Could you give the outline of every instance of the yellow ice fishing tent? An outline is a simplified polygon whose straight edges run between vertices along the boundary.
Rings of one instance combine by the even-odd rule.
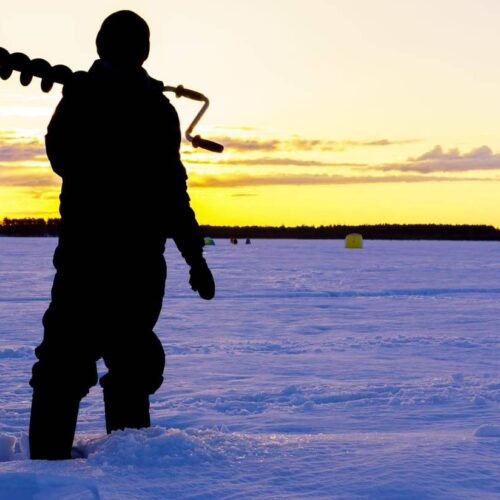
[[[206,237],[204,239],[205,246],[213,246],[215,245],[215,241],[212,238]]]
[[[351,233],[346,236],[345,241],[345,248],[352,249],[361,249],[363,246],[363,238],[361,234],[357,233]]]

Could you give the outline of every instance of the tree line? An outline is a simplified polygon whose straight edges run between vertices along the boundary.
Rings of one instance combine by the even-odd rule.
[[[490,225],[459,225],[437,224],[377,224],[375,225],[357,225],[299,226],[292,227],[282,226],[220,226],[202,225],[201,228],[205,236],[215,238],[255,238],[278,239],[343,239],[348,234],[353,232],[360,233],[366,239],[394,239],[411,240],[415,239],[436,240],[479,240],[500,241],[500,230]],[[19,219],[5,218],[0,225],[0,236],[16,236],[39,237],[57,236],[59,232],[60,219],[26,218]],[[140,228],[130,228],[132,235],[135,231],[140,235]],[[84,230],[92,233],[92,224],[90,223]]]
[[[58,236],[59,232],[60,219],[56,218],[50,218],[46,220],[42,218],[22,218],[18,219],[4,218],[2,223],[0,225],[0,235],[7,236],[20,236],[35,237]]]

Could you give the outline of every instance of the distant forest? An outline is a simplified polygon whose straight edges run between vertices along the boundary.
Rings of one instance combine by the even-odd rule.
[[[201,226],[203,232],[206,237],[217,238],[244,238],[291,239],[343,239],[348,234],[353,232],[360,233],[366,239],[391,239],[412,240],[416,239],[435,240],[479,240],[500,241],[500,229],[486,225],[448,225],[426,224],[380,224],[376,225],[362,225],[354,226],[342,225],[320,226],[275,227],[269,226]],[[46,237],[58,235],[60,219],[55,218],[46,220],[39,218],[33,218],[13,219],[5,218],[0,225],[0,236],[7,236]],[[93,224],[89,223],[85,230],[91,233]],[[140,228],[130,228],[132,232],[140,232]]]

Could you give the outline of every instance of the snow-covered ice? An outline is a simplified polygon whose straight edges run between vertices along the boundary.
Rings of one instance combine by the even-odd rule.
[[[364,250],[344,250],[342,241],[253,240],[251,245],[233,245],[222,239],[205,251],[218,283],[217,298],[210,303],[201,300],[188,289],[188,271],[171,241],[167,247],[168,275],[164,309],[156,329],[168,354],[164,385],[152,398],[152,428],[145,430],[125,430],[105,437],[102,398],[97,386],[82,403],[76,440],[88,458],[60,462],[28,461],[27,438],[31,391],[28,385],[34,350],[42,335],[41,318],[49,300],[53,269],[50,261],[57,240],[49,238],[0,238],[0,498],[343,498],[500,498],[500,242],[365,241]]]

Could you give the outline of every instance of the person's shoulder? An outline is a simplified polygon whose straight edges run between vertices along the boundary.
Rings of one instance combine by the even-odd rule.
[[[165,94],[164,89],[164,83],[149,76],[149,88],[150,92],[154,97],[156,102],[160,109],[159,109],[162,113],[167,114],[175,121],[178,121],[178,116],[177,112],[175,108],[171,102]]]
[[[148,75],[147,74],[148,80],[148,85],[150,92],[160,95],[164,96],[163,89],[164,91],[164,84],[163,82],[152,77]]]
[[[167,97],[164,92],[164,84],[163,82],[152,77],[148,75],[149,82],[148,87],[149,85],[149,91],[165,108],[169,108],[174,109],[170,101]]]
[[[77,98],[82,96],[86,94],[89,90],[91,83],[88,72],[84,71],[76,71],[72,76],[67,83],[63,86],[63,95],[66,99]]]

